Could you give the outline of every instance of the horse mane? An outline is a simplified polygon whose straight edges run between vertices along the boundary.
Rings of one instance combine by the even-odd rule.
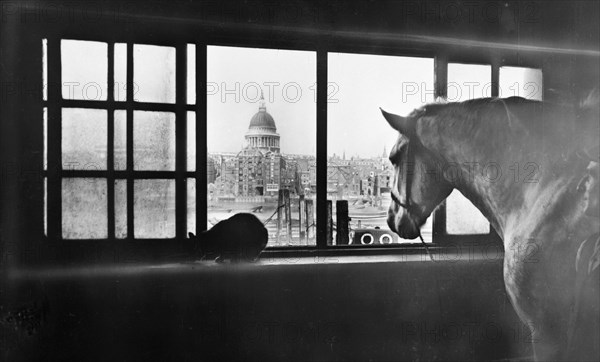
[[[577,108],[518,97],[507,98],[481,98],[458,102],[452,102],[444,104],[432,103],[415,110],[409,116],[419,120],[423,125],[420,130],[435,143],[451,142],[471,145],[484,153],[494,154],[508,147],[521,147],[520,152],[533,151],[555,156],[560,155],[564,158],[568,154],[587,148],[593,148],[597,140],[598,121],[590,117],[578,116],[584,112],[578,112]],[[594,139],[586,139],[586,136],[593,133]],[[450,148],[449,144],[442,148]]]

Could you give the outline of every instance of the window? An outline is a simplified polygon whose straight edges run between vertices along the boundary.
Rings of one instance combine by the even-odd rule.
[[[483,64],[469,64],[449,63],[448,68],[448,101],[461,101],[474,98],[487,97],[491,96],[495,86],[492,82],[492,66]],[[491,232],[490,225],[482,214],[458,191],[454,190],[446,200],[445,213],[445,232],[450,235],[470,235],[487,234]],[[497,90],[500,97],[520,96],[525,98],[542,100],[542,73],[540,69],[508,66],[498,67],[498,79]]]
[[[208,207],[207,213],[209,227],[239,212],[251,212],[264,222],[269,232],[269,246],[287,246],[316,245],[315,211],[316,176],[303,183],[295,182],[297,174],[308,172],[316,157],[316,105],[315,101],[316,67],[316,52],[215,46],[209,46],[207,50],[207,146],[208,150],[207,165],[209,177],[207,181]]]
[[[196,231],[195,173],[191,172],[195,169],[195,107],[185,105],[186,100],[195,101],[186,88],[185,70],[194,69],[196,64],[187,64],[177,59],[194,60],[195,54],[186,57],[187,50],[195,51],[193,46],[164,46],[145,44],[110,43],[82,40],[60,39],[54,43],[43,40],[44,85],[48,84],[48,78],[61,80],[60,86],[44,88],[44,141],[45,199],[45,231],[52,239],[167,239],[184,236],[187,231]]]
[[[448,101],[457,102],[475,98],[490,97],[492,85],[491,83],[492,75],[490,65],[482,65],[449,63],[448,68]],[[453,190],[446,200],[446,233],[457,235],[474,234],[488,234],[490,231],[490,226],[487,220],[476,207],[457,190]]]
[[[361,48],[318,50],[304,44],[303,51],[288,45],[280,49],[258,47],[255,40],[241,48],[224,39],[219,45],[162,40],[160,44],[114,42],[52,38],[42,40],[43,109],[44,231],[50,240],[69,240],[71,245],[85,245],[72,240],[172,240],[183,241],[189,232],[198,232],[238,212],[251,212],[267,225],[270,247],[383,247],[414,243],[389,232],[386,222],[392,168],[387,157],[397,138],[379,112],[379,107],[402,116],[433,100],[438,89],[445,88],[449,102],[494,95],[542,99],[542,70],[513,66],[492,66],[492,59],[482,57],[480,64],[449,63],[434,52],[389,55],[365,54],[371,49]],[[455,190],[447,199],[443,218],[429,218],[421,231],[427,243],[437,243],[448,237],[488,236],[491,226],[473,205]],[[338,219],[347,210],[349,230],[338,229]],[[331,206],[330,223],[318,225],[316,218],[326,214]],[[327,90],[319,99],[316,88]],[[317,120],[326,119],[325,128]]]
[[[347,201],[347,212],[350,219],[349,236],[347,240],[337,236],[338,228],[334,225],[332,243],[346,243],[358,245],[410,243],[415,241],[401,239],[388,229],[387,222],[387,211],[391,201],[389,182],[394,170],[389,158],[389,152],[397,140],[397,132],[391,129],[381,114],[380,107],[390,112],[405,115],[414,109],[434,100],[434,59],[424,58],[338,53],[328,53],[328,109],[327,196],[332,202],[334,224],[337,220],[337,200]],[[432,225],[430,217],[421,230],[426,242],[432,242]]]
[[[499,68],[499,93],[500,97],[520,96],[529,99],[542,100],[543,93],[542,70],[538,69],[519,67],[504,66]]]

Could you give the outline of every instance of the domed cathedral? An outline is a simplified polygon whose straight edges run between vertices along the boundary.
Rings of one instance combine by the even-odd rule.
[[[280,137],[277,131],[274,119],[266,110],[266,106],[262,92],[259,104],[259,110],[251,119],[248,131],[245,136],[246,144],[247,147],[255,148],[261,151],[265,154],[268,152],[280,153]]]
[[[261,91],[261,97],[259,105],[259,111],[251,118],[248,130],[245,136],[245,146],[237,155],[237,159],[235,171],[236,176],[234,192],[235,196],[272,196],[277,194],[281,184],[281,171],[285,166],[284,160],[280,153],[280,137],[276,130],[275,122],[272,116],[267,112],[264,97]]]

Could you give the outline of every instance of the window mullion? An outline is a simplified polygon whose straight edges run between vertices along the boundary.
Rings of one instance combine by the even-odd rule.
[[[114,169],[114,110],[111,106],[107,111],[107,148],[106,152],[107,158],[107,204],[108,226],[108,239],[112,241],[115,237],[115,209],[114,190],[115,186]],[[107,100],[108,104],[112,104],[114,91],[114,42],[109,42],[107,54],[108,59],[107,82]]]
[[[317,248],[322,249],[327,247],[327,226],[328,222],[327,205],[327,80],[327,75],[328,71],[327,66],[328,54],[326,50],[320,49],[317,52],[317,128],[316,161],[317,197],[316,201],[317,207],[317,221],[316,225],[317,233]]]
[[[127,174],[127,239],[131,240],[135,238],[134,231],[134,224],[133,203],[134,199],[133,170],[133,118],[134,96],[134,86],[133,79],[134,75],[133,48],[133,44],[128,41],[127,45],[126,78],[126,102],[127,106],[126,113],[126,150],[127,164],[126,168]]]
[[[176,47],[175,75],[176,79],[176,112],[175,135],[175,175],[176,179],[175,188],[175,233],[177,239],[184,239],[187,227],[187,186],[185,176],[186,167],[187,139],[187,113],[186,109],[187,97],[187,43],[178,43]]]
[[[499,95],[499,72],[500,66],[498,57],[495,57],[491,62],[491,97],[498,97]]]
[[[48,39],[48,129],[47,133],[48,141],[47,145],[48,149],[48,182],[47,186],[48,208],[48,235],[51,239],[58,240],[62,237],[62,203],[61,172],[62,168],[61,163],[61,96],[61,86],[62,82],[61,69],[61,38],[53,37]]]
[[[442,98],[447,98],[448,61],[447,55],[439,55],[434,58],[434,72],[435,98],[441,97]],[[432,242],[435,243],[439,241],[437,239],[441,236],[446,234],[446,201],[443,201],[436,209],[433,215],[432,226]]]
[[[196,44],[196,108],[196,174],[196,227],[198,232],[206,229],[207,225],[207,209],[208,205],[207,198],[207,93],[205,87],[207,83],[207,44]]]

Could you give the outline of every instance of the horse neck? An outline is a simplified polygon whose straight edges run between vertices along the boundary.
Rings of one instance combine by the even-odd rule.
[[[459,178],[444,171],[444,177],[482,212],[501,237],[505,238],[507,230],[513,231],[518,224],[531,215],[538,215],[539,211],[549,209],[548,206],[558,204],[568,191],[568,185],[572,185],[581,168],[581,164],[565,158],[559,153],[552,149],[551,142],[543,138],[535,139],[518,127],[512,129],[493,117],[486,120],[461,119],[457,120],[443,120],[453,129],[437,134],[444,134],[444,140],[437,139],[438,145],[434,150],[444,164],[459,168],[461,172]]]

